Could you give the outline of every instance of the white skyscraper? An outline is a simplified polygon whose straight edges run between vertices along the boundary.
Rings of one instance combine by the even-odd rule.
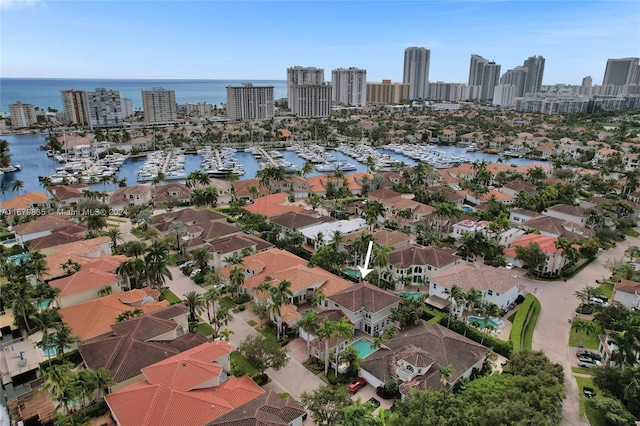
[[[227,115],[230,121],[268,120],[274,116],[274,86],[254,86],[250,83],[245,83],[240,86],[227,86],[227,93],[228,97],[227,108]]]
[[[18,101],[14,104],[10,104],[9,107],[12,127],[17,129],[18,128],[25,128],[37,124],[37,118],[34,104],[24,104],[20,101]]]
[[[98,88],[93,92],[87,92],[87,109],[90,128],[101,127],[117,127],[123,125],[123,119],[121,95],[119,91],[106,90],[105,88]]]
[[[295,66],[287,69],[287,85],[288,105],[293,114],[299,117],[326,117],[330,115],[331,109],[332,86],[324,83],[324,70],[320,68]]]
[[[147,123],[163,123],[175,121],[177,120],[177,106],[175,96],[175,91],[171,90],[165,90],[161,88],[155,88],[152,90],[142,90],[142,96],[144,120]]]
[[[427,98],[428,93],[430,58],[430,50],[423,47],[410,47],[405,49],[404,60],[403,83],[409,83],[409,100],[423,99]]]
[[[480,86],[480,91],[478,97],[479,100],[483,101],[492,99],[495,86],[498,84],[500,76],[500,70],[501,66],[478,55],[471,55],[468,86]]]
[[[347,69],[343,68],[332,70],[332,102],[335,104],[350,106],[357,106],[359,107],[366,106],[366,70],[353,67]]]
[[[527,73],[525,85],[525,93],[536,93],[540,91],[542,84],[543,75],[544,71],[545,61],[544,57],[540,56],[531,56],[524,61],[523,66],[527,69]]]
[[[639,63],[640,59],[636,57],[628,57],[630,58],[612,59],[608,59],[603,80],[603,86],[612,85],[619,85],[619,86],[635,84],[640,84],[640,68]]]

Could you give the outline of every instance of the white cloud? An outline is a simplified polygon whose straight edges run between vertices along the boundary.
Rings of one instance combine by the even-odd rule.
[[[43,2],[40,0],[0,0],[0,9],[17,9],[31,7]]]

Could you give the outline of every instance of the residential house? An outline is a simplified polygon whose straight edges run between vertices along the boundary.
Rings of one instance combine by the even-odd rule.
[[[556,238],[561,236],[571,241],[573,241],[591,237],[595,235],[594,231],[569,222],[564,221],[555,217],[546,215],[542,215],[542,216],[530,219],[520,226],[526,230],[538,231],[540,234]]]
[[[113,211],[123,210],[127,207],[132,206],[149,205],[152,199],[152,187],[149,185],[136,185],[117,189],[110,195],[108,203],[109,207]]]
[[[398,307],[401,299],[397,296],[364,281],[326,297],[323,303],[324,307],[330,309],[338,309],[346,315],[356,330],[361,330],[370,335],[376,337],[379,335],[393,323],[390,318],[391,310]]]
[[[178,206],[191,204],[191,188],[182,183],[173,182],[167,184],[158,186],[153,189],[152,198],[153,205],[158,207],[167,206]]]
[[[270,191],[268,187],[260,183],[258,179],[253,178],[251,179],[244,179],[233,183],[233,187],[235,195],[235,197],[239,200],[253,201],[257,198],[265,196],[270,195]]]
[[[192,425],[204,425],[244,405],[265,393],[249,376],[235,377],[230,375],[230,355],[232,348],[226,341],[216,341],[206,343],[163,360],[142,369],[143,379],[104,397],[118,426],[138,426],[142,425],[171,426],[179,424]]]
[[[81,223],[77,224],[70,222],[69,226],[64,227],[53,230],[51,234],[29,240],[29,251],[38,251],[64,244],[85,240],[87,231],[87,227],[86,223]]]
[[[56,301],[59,308],[65,308],[96,299],[101,296],[99,291],[104,288],[110,288],[109,293],[117,293],[122,291],[122,279],[120,275],[115,272],[120,262],[127,260],[126,256],[112,256],[109,262],[112,265],[106,270],[99,266],[107,264],[107,262],[101,261],[94,262],[82,265],[80,270],[66,277],[56,279],[49,281],[50,287],[61,290],[56,298]],[[92,267],[94,263],[97,267]]]
[[[295,175],[287,175],[285,180],[280,181],[278,180],[270,180],[267,185],[271,193],[285,193],[293,195],[295,199],[301,199],[308,198],[309,194],[309,184],[303,177]]]
[[[311,246],[314,250],[318,250],[321,247],[330,243],[337,232],[342,237],[343,237],[356,232],[368,228],[365,219],[359,218],[348,220],[341,220],[333,222],[327,222],[309,226],[298,230],[305,237],[305,244]]]
[[[49,235],[54,231],[58,229],[65,228],[76,223],[71,220],[66,219],[62,216],[50,215],[44,215],[42,216],[38,216],[35,220],[19,224],[14,226],[13,229],[16,238],[16,242],[23,244],[27,241]]]
[[[500,192],[514,198],[522,191],[528,194],[534,194],[538,191],[536,186],[524,181],[520,180],[516,180],[506,184],[500,188]]]
[[[289,231],[290,232],[294,232],[306,227],[323,223],[336,221],[332,217],[315,214],[305,211],[301,212],[288,212],[269,218],[270,222],[276,225],[283,232]]]
[[[89,184],[74,184],[70,185],[60,185],[50,186],[46,188],[52,197],[52,204],[57,208],[73,207],[84,199],[84,192],[90,189]]]
[[[354,242],[359,239],[364,235],[362,234],[371,235],[373,242],[379,246],[386,246],[393,250],[406,246],[413,242],[413,237],[409,234],[398,231],[392,231],[385,229],[381,229],[376,231],[361,230],[348,235],[341,238],[340,249],[349,252]],[[363,262],[364,253],[360,253],[357,259],[353,259],[355,264],[359,264]]]
[[[261,214],[270,217],[279,215],[291,211],[301,212],[305,209],[297,205],[293,204],[288,201],[288,194],[283,193],[274,194],[268,195],[255,199],[253,203],[245,206],[244,209],[255,214]]]
[[[535,218],[541,217],[541,214],[537,212],[525,209],[519,208],[510,209],[509,220],[512,224],[519,225],[528,221]]]
[[[541,213],[544,215],[554,217],[564,221],[576,224],[582,227],[586,226],[589,216],[587,210],[581,207],[564,204],[558,204],[549,207]]]
[[[535,269],[540,276],[558,276],[564,267],[568,265],[571,261],[566,255],[562,249],[558,247],[558,238],[532,233],[530,233],[515,241],[512,246],[506,249],[504,253],[507,260],[517,266],[522,267],[523,263],[517,258],[516,247],[527,247],[531,244],[537,244],[546,257],[546,262]]]
[[[615,288],[612,299],[629,309],[636,310],[640,310],[640,283],[628,280],[620,280],[615,286]]]
[[[137,289],[126,292],[121,292],[102,297],[66,308],[60,309],[58,312],[63,322],[72,329],[72,334],[79,337],[81,341],[88,341],[112,333],[111,325],[115,323],[118,316],[126,311],[132,311],[138,308],[145,313],[149,313],[170,306],[166,300],[158,301],[160,291],[148,288]]]
[[[456,142],[456,131],[451,129],[444,129],[439,137],[440,142],[447,144],[455,144]]]
[[[0,205],[3,210],[7,212],[7,216],[12,217],[18,215],[25,215],[27,211],[35,209],[44,209],[50,207],[51,201],[49,197],[45,193],[39,192],[30,192],[25,194],[20,194],[10,200],[3,201]]]
[[[465,200],[465,196],[461,194],[456,190],[449,186],[431,186],[426,188],[427,192],[430,193],[442,194],[442,197],[445,202],[449,202],[454,204],[461,208]]]
[[[603,363],[607,362],[614,367],[615,362],[611,361],[610,360],[615,351],[617,351],[618,347],[615,343],[612,337],[620,332],[605,329],[603,334],[599,334],[599,346],[598,350],[602,358]],[[634,350],[636,357],[636,366],[640,361],[640,350]],[[636,348],[640,346],[640,340],[634,337],[634,341]]]
[[[469,378],[474,369],[480,369],[488,353],[488,348],[438,324],[431,324],[421,321],[419,325],[403,330],[397,335],[385,341],[381,347],[361,362],[360,373],[373,387],[381,386],[392,380],[401,382],[400,391],[403,396],[409,396],[411,390],[444,389],[449,391],[462,377]],[[440,373],[440,367],[451,367],[453,373],[444,383]]]
[[[232,184],[230,181],[221,179],[214,179],[216,178],[210,180],[209,187],[214,187],[217,191],[217,205],[228,205],[233,200],[234,196],[234,192]],[[240,180],[235,183],[241,182]]]
[[[459,263],[460,259],[452,250],[440,248],[432,246],[425,247],[412,244],[394,250],[389,255],[389,267],[387,271],[381,271],[383,278],[387,281],[394,282],[397,290],[407,290],[406,286],[407,284],[419,290],[421,285],[428,284],[431,277],[441,271],[446,270]]]
[[[460,263],[435,274],[430,279],[429,298],[427,302],[441,309],[454,302],[447,301],[446,305],[441,302],[448,299],[447,293],[455,284],[466,294],[472,287],[482,292],[482,300],[496,304],[500,309],[505,309],[510,303],[514,302],[519,294],[522,278],[509,269],[484,266],[480,264],[476,265],[471,265],[467,263]],[[460,314],[462,306],[454,306]]]
[[[463,221],[458,222],[453,225],[453,232],[452,236],[456,239],[462,238],[465,234],[469,233],[478,232],[485,234],[489,226],[489,222],[487,221],[461,220]]]
[[[237,259],[243,257],[247,254],[251,254],[264,251],[274,247],[274,245],[262,239],[251,234],[246,234],[243,233],[212,240],[207,246],[207,251],[212,254],[209,262],[209,266],[215,269],[222,269],[230,264],[227,260],[233,258]]]
[[[259,426],[263,425],[284,426],[302,426],[304,420],[307,414],[305,410],[290,396],[286,396],[279,394],[274,390],[270,390],[236,409],[227,413],[208,423],[206,426]]]
[[[47,271],[42,274],[43,278],[50,279],[60,277],[68,274],[62,266],[69,261],[82,265],[93,262],[104,256],[111,256],[112,252],[112,243],[110,238],[105,236],[84,240],[76,241],[65,244],[62,244],[41,249],[40,253],[44,255],[47,263]]]
[[[77,345],[86,367],[95,370],[102,368],[108,369],[115,384],[110,387],[110,393],[142,379],[141,370],[146,367],[169,357],[193,348],[207,342],[207,338],[201,333],[192,334],[187,332],[188,328],[188,309],[182,304],[175,304],[147,314],[110,325],[111,333],[99,339]]]

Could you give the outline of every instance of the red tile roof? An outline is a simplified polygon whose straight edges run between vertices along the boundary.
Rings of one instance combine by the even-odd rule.
[[[294,204],[288,203],[288,194],[284,193],[278,193],[255,199],[253,204],[248,205],[243,208],[252,213],[265,215],[269,217],[293,211],[296,212],[302,212],[304,209]]]

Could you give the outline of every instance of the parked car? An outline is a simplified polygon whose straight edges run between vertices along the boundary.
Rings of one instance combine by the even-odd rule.
[[[592,398],[596,396],[596,393],[594,389],[589,387],[584,387],[583,389],[583,393],[586,398]]]
[[[509,262],[506,266],[507,269],[512,269],[516,266],[514,264],[510,262],[510,264]]]
[[[182,269],[193,266],[196,262],[194,260],[190,260],[183,263],[178,267],[181,269]]]
[[[604,307],[608,306],[608,301],[601,297],[592,297],[589,299],[589,303],[595,305],[599,305]]]
[[[201,271],[201,269],[200,268],[196,268],[198,269],[194,269],[190,274],[190,277],[193,278],[198,275]]]
[[[582,356],[578,356],[577,359],[577,363],[579,367],[588,368],[593,368],[600,365],[600,361],[592,359],[593,358]]]
[[[576,353],[577,357],[586,357],[596,361],[602,361],[602,358],[600,354],[588,350],[582,349],[578,349]]]
[[[366,385],[367,383],[366,379],[359,377],[359,378],[353,381],[348,384],[348,389],[349,393],[354,394]]]

